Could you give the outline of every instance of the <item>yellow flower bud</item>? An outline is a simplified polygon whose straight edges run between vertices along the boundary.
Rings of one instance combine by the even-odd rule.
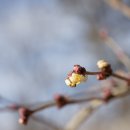
[[[67,78],[65,81],[65,82],[67,86],[71,86],[72,83],[71,83],[70,79]]]
[[[79,83],[83,82],[87,80],[87,76],[85,76],[80,74],[72,73],[72,75],[68,77],[65,81],[66,85],[70,86],[71,87],[76,87],[76,85],[81,84]]]
[[[98,68],[101,69],[102,69],[108,66],[109,64],[107,61],[103,60],[99,60],[97,63]]]

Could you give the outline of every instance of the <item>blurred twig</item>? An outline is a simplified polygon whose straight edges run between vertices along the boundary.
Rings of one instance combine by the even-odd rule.
[[[87,117],[88,119],[90,115],[93,111],[94,110],[90,107],[86,107],[88,108],[83,108],[77,113],[76,113],[68,123],[65,128],[65,130],[77,130],[85,119],[86,121]]]
[[[107,45],[111,48],[116,55],[117,57],[120,61],[121,62],[123,63],[129,72],[130,72],[130,59],[127,55],[122,49],[116,42],[113,38],[108,35],[106,30],[100,30],[99,34],[102,39],[106,44]]]
[[[91,101],[90,105],[87,107],[85,107],[81,109],[74,115],[70,121],[68,121],[68,123],[65,128],[65,130],[76,130],[81,126],[83,122],[89,118],[97,108],[99,106],[102,104],[102,101],[96,100],[92,101]]]
[[[123,4],[123,0],[105,0],[105,2],[113,8],[119,11],[124,15],[129,18],[130,18],[130,7],[124,3]]]
[[[0,111],[17,111],[21,106],[17,103],[5,98],[1,96],[0,97]]]
[[[57,124],[52,121],[48,120],[50,119],[46,119],[42,116],[43,117],[39,116],[34,116],[34,115],[30,118],[37,122],[43,125],[45,125],[43,126],[50,130],[61,130],[62,128]]]
[[[17,111],[22,107],[24,107],[24,105],[21,105],[17,103],[5,98],[1,96],[0,97],[0,112],[13,112],[11,111],[15,112],[19,112]],[[52,130],[61,130],[61,128],[60,128],[55,124],[54,124],[51,122],[43,118],[41,119],[40,117],[32,116],[32,119],[41,123],[43,123],[41,124]]]

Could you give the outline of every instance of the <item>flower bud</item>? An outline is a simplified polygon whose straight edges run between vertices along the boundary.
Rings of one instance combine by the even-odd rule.
[[[66,97],[64,95],[56,94],[54,97],[54,99],[56,102],[58,108],[61,108],[66,105],[68,101]]]
[[[18,109],[20,110],[18,110],[20,118],[19,118],[18,122],[21,124],[26,125],[30,116],[32,112],[32,111],[26,108],[22,107],[20,108]]]
[[[72,83],[68,77],[66,80],[65,78],[65,82],[67,86],[69,86],[75,87],[75,85],[73,86]]]
[[[76,85],[81,84],[79,83],[83,82],[87,80],[87,75],[78,74],[73,72],[65,81],[66,85],[72,87],[76,87]]]
[[[83,67],[79,65],[74,65],[73,70],[73,72],[77,73],[75,74],[80,74],[85,76],[86,74],[86,69]]]
[[[99,69],[103,69],[109,66],[110,66],[108,62],[104,60],[99,60],[97,63],[97,65]]]
[[[98,68],[100,69],[102,73],[97,76],[98,79],[101,80],[105,79],[111,75],[112,73],[111,65],[106,61],[104,60],[99,60],[97,63]]]

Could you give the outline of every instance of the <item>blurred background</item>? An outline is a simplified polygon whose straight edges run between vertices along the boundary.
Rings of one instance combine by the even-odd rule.
[[[117,42],[124,51],[130,56],[130,36],[129,38],[130,30],[130,19],[122,14],[122,13],[112,8],[103,0],[0,0],[0,95],[6,98],[21,104],[28,104],[51,100],[52,100],[54,94],[59,93],[70,95],[85,89],[97,83],[96,78],[90,77],[88,82],[81,85],[74,89],[65,86],[64,80],[67,74],[72,68],[74,64],[79,64],[85,67],[89,70],[96,71],[97,69],[96,62],[100,59],[106,59],[111,63],[114,69],[124,69],[124,67],[118,60],[110,48],[108,48],[98,36],[98,31],[104,27]],[[81,127],[82,130],[117,130],[129,130],[130,110],[128,104],[130,98],[126,97],[123,101],[118,100],[103,107],[97,112],[86,122]],[[8,113],[0,112],[0,130],[48,130],[49,128],[45,127],[44,124],[30,120],[28,126],[22,126],[18,124],[18,113]],[[60,110],[53,108],[40,112],[39,115],[41,118],[45,118],[51,122],[54,122],[60,126],[64,126],[75,113],[80,109],[80,105],[74,105],[72,106],[68,106]],[[130,4],[130,0],[124,0],[125,3]],[[128,103],[125,104],[124,100]]]

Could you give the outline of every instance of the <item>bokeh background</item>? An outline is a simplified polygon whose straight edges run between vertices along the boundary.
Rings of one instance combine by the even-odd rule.
[[[6,98],[21,104],[29,104],[38,102],[52,100],[54,93],[73,94],[97,83],[96,79],[90,76],[88,83],[82,84],[75,89],[72,89],[66,86],[64,82],[67,72],[71,70],[74,64],[79,64],[86,67],[89,70],[97,71],[96,62],[100,59],[106,59],[111,63],[114,69],[124,69],[124,67],[118,60],[114,54],[100,39],[97,35],[99,29],[106,28],[109,33],[117,42],[126,53],[130,56],[130,36],[129,38],[130,30],[130,19],[124,16],[123,14],[107,5],[103,0],[0,0],[0,95]],[[129,101],[128,97],[122,100],[118,100],[103,107],[86,122],[85,122],[81,128],[83,130],[117,130],[129,130],[130,125],[129,122],[130,118]],[[28,126],[22,126],[18,124],[18,113],[8,113],[0,112],[0,130],[48,130],[49,128],[45,127],[44,124],[30,120]],[[51,122],[52,121],[61,126],[64,126],[75,113],[80,109],[79,105],[65,107],[61,111],[54,108],[43,111],[38,115],[42,118],[45,118]],[[128,5],[130,4],[129,0],[124,0]]]

